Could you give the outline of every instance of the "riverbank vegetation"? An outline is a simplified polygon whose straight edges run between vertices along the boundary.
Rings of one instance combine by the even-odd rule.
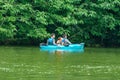
[[[65,33],[69,35],[69,38],[71,42],[76,43],[85,42],[87,47],[88,46],[105,46],[103,47],[112,46],[120,46],[120,0],[0,0],[0,44],[5,45],[9,45],[7,44],[14,45],[19,45],[23,44],[28,45],[37,45],[41,42],[45,42],[46,40],[50,35],[50,33],[55,33],[57,37]]]

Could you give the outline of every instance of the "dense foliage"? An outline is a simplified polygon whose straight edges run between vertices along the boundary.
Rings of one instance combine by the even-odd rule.
[[[120,0],[0,0],[0,44],[37,44],[41,42],[46,40],[50,35],[50,33],[56,33],[57,37],[65,33],[69,35],[69,38],[71,42],[76,43],[85,42],[87,46],[91,46],[93,45],[100,46],[98,45],[105,46],[120,46]]]

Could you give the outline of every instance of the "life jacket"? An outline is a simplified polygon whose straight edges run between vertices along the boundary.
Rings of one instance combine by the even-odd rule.
[[[54,45],[53,41],[55,40],[53,38],[49,38],[48,41],[48,45]]]
[[[62,42],[65,43],[65,38],[62,38]]]

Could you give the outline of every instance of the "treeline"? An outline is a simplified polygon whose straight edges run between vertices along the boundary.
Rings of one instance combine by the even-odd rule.
[[[50,35],[50,33],[56,33],[57,37],[65,33],[69,35],[69,38],[71,42],[76,43],[85,42],[87,46],[120,46],[120,0],[0,0],[0,44],[6,45],[11,44],[19,45],[23,44],[28,45],[28,44],[33,45],[37,45],[41,42],[44,42]]]

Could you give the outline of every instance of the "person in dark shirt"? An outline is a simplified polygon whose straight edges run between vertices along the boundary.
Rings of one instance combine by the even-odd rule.
[[[53,32],[51,35],[51,39],[50,37],[47,41],[47,45],[56,45],[55,40],[55,34]]]

